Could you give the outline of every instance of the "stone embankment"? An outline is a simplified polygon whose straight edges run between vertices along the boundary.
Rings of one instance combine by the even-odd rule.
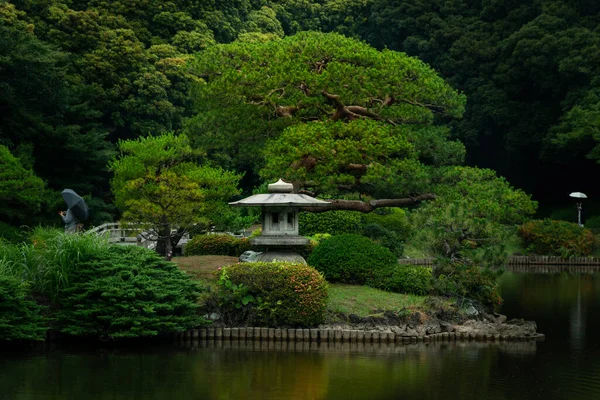
[[[481,319],[471,319],[458,324],[431,319],[401,323],[396,323],[388,319],[368,318],[356,320],[351,324],[346,325],[342,324],[322,325],[317,328],[310,329],[277,328],[255,327],[213,327],[190,330],[179,334],[178,338],[198,340],[235,341],[246,340],[298,342],[305,341],[335,342],[388,343],[408,343],[448,341],[539,341],[544,339],[544,335],[536,332],[536,325],[534,321],[514,320],[506,321],[506,316],[494,314]]]

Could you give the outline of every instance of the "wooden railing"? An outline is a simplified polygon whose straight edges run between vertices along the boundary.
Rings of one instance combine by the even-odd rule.
[[[148,231],[148,224],[132,224],[122,225],[118,223],[106,223],[85,232],[87,234],[94,234],[107,237],[107,238],[110,243],[125,244],[136,244],[142,246],[149,247],[149,240],[144,239],[144,236],[148,237],[148,233],[141,235],[144,232]]]
[[[547,266],[570,267],[600,267],[600,258],[596,257],[576,257],[564,258],[556,256],[510,256],[507,264],[509,267],[530,266]],[[409,265],[432,266],[434,263],[435,258],[416,258],[412,259],[398,259],[399,264]]]
[[[434,262],[434,258],[410,258],[408,259],[400,259],[398,260],[400,264],[412,265],[427,266],[432,266]]]
[[[116,222],[118,223],[106,223],[85,232],[87,234],[94,234],[107,237],[107,238],[110,243],[127,245],[137,245],[152,249],[156,247],[156,243],[157,235],[151,228],[149,224],[139,223],[131,223],[123,224]],[[183,248],[190,238],[185,234],[180,240],[177,246],[179,248]]]
[[[569,266],[600,266],[600,258],[594,257],[576,257],[564,258],[556,256],[513,256],[509,258],[508,265],[546,265]]]

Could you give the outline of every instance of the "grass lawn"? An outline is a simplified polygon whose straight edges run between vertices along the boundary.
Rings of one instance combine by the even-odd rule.
[[[422,296],[392,293],[364,286],[337,284],[330,284],[329,291],[328,311],[334,313],[355,314],[361,317],[375,315],[383,311],[398,311],[403,308],[412,309],[423,309],[425,300],[428,296]]]
[[[392,311],[396,312],[404,308],[411,310],[421,310],[425,308],[424,303],[427,296],[410,295],[387,292],[365,286],[338,284],[330,284],[329,289],[328,313],[335,315],[340,314],[354,314],[361,317],[376,316],[384,311]],[[217,276],[214,272],[219,268],[239,262],[236,257],[210,255],[206,256],[175,257],[171,260],[177,264],[179,268],[187,272],[194,279],[212,282],[216,281]]]
[[[214,281],[218,277],[213,273],[219,268],[239,262],[237,257],[211,255],[205,256],[174,257],[172,261],[176,263],[180,269],[187,272],[192,278],[200,280]]]

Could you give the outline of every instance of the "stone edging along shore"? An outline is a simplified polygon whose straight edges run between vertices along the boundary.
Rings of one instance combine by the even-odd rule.
[[[402,336],[390,331],[370,330],[335,329],[295,329],[256,327],[240,327],[226,328],[218,327],[216,328],[208,328],[192,329],[175,335],[179,339],[197,340],[250,341],[274,341],[297,342],[309,341],[328,342],[394,343],[426,343],[442,341],[514,341],[544,341],[545,335],[537,333],[522,335],[457,331],[453,332],[442,332],[419,336]]]

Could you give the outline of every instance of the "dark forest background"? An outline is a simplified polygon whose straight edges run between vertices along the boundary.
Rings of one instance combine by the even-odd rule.
[[[186,120],[203,106],[195,101],[192,88],[203,80],[188,67],[191,56],[216,43],[243,41],[265,41],[307,30],[334,32],[360,39],[377,48],[402,51],[431,65],[451,86],[467,95],[466,116],[452,125],[452,136],[466,143],[468,164],[494,169],[514,185],[530,193],[539,202],[541,215],[572,204],[568,196],[573,191],[585,192],[591,199],[600,198],[598,181],[600,156],[600,2],[593,0],[259,0],[179,0],[16,0],[0,3],[0,144],[10,152],[0,152],[0,164],[32,170],[32,187],[45,187],[38,194],[21,191],[20,196],[45,196],[42,208],[25,213],[12,209],[9,199],[1,207],[0,217],[8,223],[25,223],[41,216],[56,220],[55,212],[62,206],[57,192],[68,186],[87,197],[96,223],[112,219],[115,214],[110,192],[107,162],[115,155],[117,141],[169,131],[186,132]],[[244,190],[249,193],[256,182],[247,173]]]

